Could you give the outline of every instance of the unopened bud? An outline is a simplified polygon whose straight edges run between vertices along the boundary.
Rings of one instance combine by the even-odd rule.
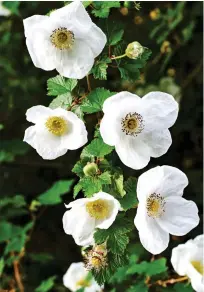
[[[125,52],[127,57],[131,59],[136,59],[141,56],[144,51],[144,48],[143,47],[139,42],[135,41],[131,43],[127,46],[127,47]]]
[[[96,163],[87,163],[87,164],[83,169],[83,173],[84,171],[85,176],[92,176],[96,175],[96,174],[98,171],[98,167]]]

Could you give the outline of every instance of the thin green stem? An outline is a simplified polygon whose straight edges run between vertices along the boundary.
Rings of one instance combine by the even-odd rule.
[[[119,56],[113,57],[111,57],[112,60],[119,59],[126,57],[126,53],[124,54]]]

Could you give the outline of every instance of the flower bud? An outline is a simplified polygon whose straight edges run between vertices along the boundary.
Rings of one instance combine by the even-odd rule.
[[[144,51],[144,48],[143,47],[139,42],[135,41],[131,43],[130,43],[127,47],[125,52],[128,58],[132,59],[136,59],[141,56]]]
[[[96,163],[87,163],[87,164],[83,169],[83,173],[84,171],[85,176],[92,176],[96,175],[97,171],[98,171],[98,167]]]

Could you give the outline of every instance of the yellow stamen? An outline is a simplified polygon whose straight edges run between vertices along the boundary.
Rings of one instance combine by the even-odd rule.
[[[90,286],[90,281],[89,281],[85,279],[79,279],[81,280],[77,281],[76,286],[83,287],[90,287],[91,285]]]
[[[148,216],[155,218],[157,218],[161,217],[161,216],[165,210],[164,211],[165,202],[164,198],[159,195],[160,194],[152,193],[147,199],[146,205],[147,211]]]
[[[72,31],[66,30],[68,29],[64,27],[60,27],[60,28],[54,30],[50,37],[52,44],[57,48],[61,50],[68,49],[72,48],[72,47],[74,43],[74,35]]]
[[[128,114],[122,119],[121,123],[122,127],[122,131],[127,135],[136,136],[140,133],[141,133],[144,128],[144,124],[143,117],[139,114],[135,112],[134,113],[130,113]]]
[[[66,120],[64,118],[55,116],[51,116],[53,117],[49,117],[46,122],[45,125],[48,130],[48,131],[57,136],[61,136],[66,133],[68,129],[68,125]]]
[[[89,201],[86,205],[86,209],[90,216],[95,218],[96,219],[103,219],[109,216],[110,210],[110,208],[107,202],[101,199],[98,199],[98,200],[90,202]]]
[[[191,261],[191,263],[196,270],[202,275],[204,275],[204,266],[201,262],[197,261]]]
[[[98,269],[101,267],[101,262],[100,258],[99,258],[95,256],[96,257],[92,257],[91,262],[91,266],[92,264],[93,268]]]

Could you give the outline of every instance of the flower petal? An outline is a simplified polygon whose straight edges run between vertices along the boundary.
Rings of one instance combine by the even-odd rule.
[[[57,57],[55,61],[56,69],[61,75],[66,77],[68,78],[81,79],[86,76],[91,69],[94,63],[94,56],[92,51],[90,47],[87,43],[82,40],[77,39],[74,43],[72,50],[68,51],[62,51],[58,52]]]
[[[26,115],[27,122],[28,121],[34,123],[40,122],[38,121],[40,120],[49,117],[54,112],[49,108],[44,106],[38,105],[39,106],[34,106],[27,110]]]
[[[160,129],[160,130],[168,128],[172,126],[175,122],[177,118],[178,114],[178,104],[173,97],[173,96],[163,92],[151,92],[146,95],[142,98],[143,106],[144,106],[145,124],[145,131],[151,132],[156,130],[154,129]]]
[[[68,149],[66,147],[63,143],[63,139],[60,137],[54,135],[45,130],[41,132],[40,133],[36,132],[35,143],[35,148],[37,152],[43,159],[47,159],[50,160],[55,159],[63,155],[67,152]]]
[[[111,146],[115,146],[116,143],[119,137],[118,137],[119,135],[117,129],[117,123],[115,117],[112,113],[108,112],[103,117],[100,124],[100,133],[104,142],[109,145]]]
[[[174,167],[166,165],[160,167],[163,173],[163,176],[162,181],[158,190],[157,190],[161,195],[165,197],[174,196],[182,196],[184,188],[188,185],[188,179],[186,175],[180,170]]]
[[[143,142],[142,140],[137,137],[128,137],[127,139],[121,140],[115,145],[115,149],[119,157],[124,164],[129,167],[133,169],[141,169],[143,168],[149,163],[150,159],[150,151],[148,145]]]
[[[32,36],[33,28],[34,30],[35,26],[48,20],[49,18],[48,16],[36,15],[29,17],[23,20],[23,22],[25,34],[26,37]]]
[[[196,292],[203,292],[204,290],[204,276],[197,271],[193,266],[194,265],[189,264],[187,267],[186,275],[190,278],[191,282],[191,284],[193,288]],[[203,259],[202,262],[203,264]]]
[[[95,226],[95,219],[89,216],[89,215],[86,211],[86,209],[82,206],[78,207],[74,207],[70,210],[65,212],[64,216],[63,217],[63,227],[66,234],[68,234],[72,235],[77,245],[88,245],[93,242],[93,234]]]
[[[56,21],[59,20],[64,20],[68,23],[72,23],[72,27],[75,27],[76,31],[78,31],[78,37],[82,35],[80,34],[85,34],[88,32],[92,25],[92,21],[85,9],[83,4],[79,1],[73,1],[72,3],[54,11],[50,14],[50,18]],[[71,29],[73,29],[72,28],[68,28]]]
[[[156,219],[156,220],[162,229],[171,234],[178,236],[182,236],[186,234],[191,230],[197,226],[199,222],[198,209],[195,203],[191,201],[188,201],[181,197],[176,196],[172,196],[170,197],[166,197],[165,200],[165,211],[162,216],[161,218]]]
[[[105,100],[104,104],[103,105],[103,111],[104,113],[108,112],[108,111],[113,113],[116,112],[116,108],[118,112],[119,107],[122,108],[129,106],[131,108],[135,107],[137,108],[141,102],[141,98],[135,94],[125,91],[123,91],[112,96]]]
[[[104,219],[100,219],[96,220],[96,228],[104,229],[108,229],[113,223],[115,220],[117,215],[120,208],[120,204],[118,200],[117,200],[112,196],[104,192],[100,192],[95,195],[94,195],[93,199],[96,200],[100,199],[105,200],[108,204],[109,208],[109,212],[110,212],[108,217]]]
[[[149,195],[154,193],[159,187],[163,178],[163,175],[162,168],[159,166],[156,167],[151,169],[145,172],[141,175],[139,176],[137,184],[137,196],[139,201],[145,201],[146,203],[146,199]]]
[[[168,129],[164,130],[163,130],[151,132],[145,134],[143,140],[148,145],[150,149],[150,153],[151,157],[157,157],[161,156],[167,152],[172,143],[171,135]]]
[[[23,141],[26,142],[34,148],[35,148],[36,131],[36,127],[34,126],[32,126],[26,129]]]
[[[67,271],[63,277],[63,282],[64,286],[71,290],[72,291],[76,291],[79,287],[77,286],[77,282],[81,280],[86,278],[88,274],[88,271],[85,269],[83,261],[78,263],[72,263]]]
[[[158,254],[162,252],[168,247],[169,239],[169,234],[161,228],[153,218],[147,216],[146,212],[146,208],[145,205],[140,203],[138,206],[136,216],[134,220],[134,223],[139,232],[139,235],[141,243],[144,247],[148,251],[153,254]]]
[[[87,43],[91,48],[95,58],[96,57],[102,52],[102,51],[107,41],[106,35],[103,32],[99,27],[94,24],[93,24],[90,30],[85,39]]]

